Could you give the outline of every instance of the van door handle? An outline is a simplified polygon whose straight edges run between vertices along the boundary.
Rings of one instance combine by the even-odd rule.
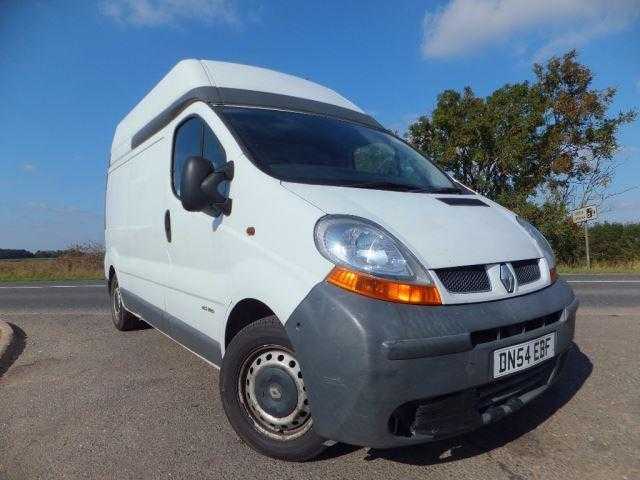
[[[166,238],[169,243],[171,242],[172,235],[171,234],[171,224],[170,211],[166,209],[164,217],[164,225]]]

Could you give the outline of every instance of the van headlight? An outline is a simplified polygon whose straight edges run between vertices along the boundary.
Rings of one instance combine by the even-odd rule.
[[[547,240],[537,228],[530,223],[518,216],[517,217],[517,221],[527,232],[535,241],[539,247],[542,251],[546,260],[550,270],[555,268],[556,264],[556,260],[551,246]]]
[[[315,228],[315,242],[320,253],[334,264],[348,267],[355,270],[377,276],[408,280],[415,280],[417,267],[401,244],[380,227],[371,222],[359,218],[346,216],[326,216],[318,221]]]
[[[314,233],[317,249],[323,256],[336,265],[327,278],[328,282],[345,289],[370,297],[396,302],[435,305],[441,304],[440,296],[428,273],[408,250],[396,239],[381,227],[372,222],[358,217],[335,215],[322,217],[316,224]]]

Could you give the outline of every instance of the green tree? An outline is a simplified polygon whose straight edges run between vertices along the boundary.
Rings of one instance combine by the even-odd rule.
[[[618,148],[617,136],[620,126],[635,119],[636,111],[629,111],[608,117],[608,110],[617,91],[613,87],[598,91],[592,87],[593,78],[590,69],[578,62],[576,52],[572,51],[560,57],[553,57],[544,65],[534,64],[535,81],[504,85],[485,98],[476,96],[469,86],[462,91],[445,90],[438,96],[437,105],[430,116],[423,116],[410,126],[406,136],[412,144],[468,186],[512,208],[522,207],[534,197],[540,202],[560,203],[567,209],[592,201],[607,187],[614,172],[613,158]]]

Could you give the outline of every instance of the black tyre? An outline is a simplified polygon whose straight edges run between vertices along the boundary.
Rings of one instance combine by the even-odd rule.
[[[220,392],[224,409],[232,426],[243,441],[259,452],[271,457],[289,461],[304,461],[312,458],[323,452],[325,440],[315,434],[312,417],[301,368],[291,344],[279,320],[274,316],[269,316],[249,325],[236,335],[226,350],[220,376]]]
[[[125,309],[123,303],[117,278],[114,277],[111,284],[110,293],[110,299],[112,318],[114,324],[117,329],[121,331],[125,331],[140,328],[144,325],[137,317]]]

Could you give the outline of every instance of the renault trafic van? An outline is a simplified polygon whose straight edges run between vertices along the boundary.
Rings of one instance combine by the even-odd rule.
[[[105,267],[114,324],[123,331],[146,322],[221,370],[219,385],[223,408],[236,433],[253,448],[272,457],[296,461],[312,458],[336,441],[382,449],[451,437],[505,417],[544,392],[557,377],[572,342],[578,303],[568,285],[556,276],[554,253],[536,228],[508,210],[460,184],[348,100],[329,89],[309,81],[262,68],[213,61],[189,60],[179,62],[117,126],[112,144],[106,191]]]

